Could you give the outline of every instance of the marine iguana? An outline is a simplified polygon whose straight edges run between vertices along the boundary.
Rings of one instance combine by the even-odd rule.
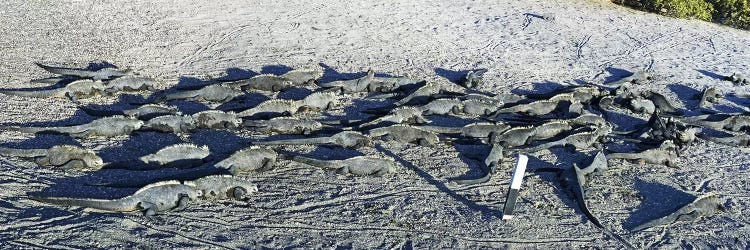
[[[248,92],[256,90],[263,91],[276,92],[283,91],[296,85],[292,81],[292,80],[282,77],[270,74],[260,74],[247,79],[244,79],[232,82],[227,82],[223,84],[235,88],[241,88],[243,91]]]
[[[453,83],[447,80],[443,79],[438,79],[440,80],[427,82],[425,85],[417,89],[408,95],[402,98],[398,101],[393,104],[399,106],[410,103],[416,99],[434,99],[433,95],[444,94],[449,92],[454,93],[461,94],[466,92],[466,88],[462,86]],[[419,100],[419,102],[424,102],[424,100]]]
[[[52,133],[68,134],[71,136],[79,138],[94,136],[111,137],[123,135],[127,135],[143,126],[145,122],[133,118],[121,116],[114,116],[112,117],[106,117],[95,120],[87,124],[69,126],[51,127],[24,127],[12,126],[0,127],[0,130],[4,130],[19,131],[25,133],[43,133],[47,132]]]
[[[270,169],[275,165],[278,155],[274,150],[268,148],[255,146],[250,146],[234,153],[230,156],[222,160],[214,165],[215,168],[225,170],[233,175],[237,175],[258,170],[266,170]]]
[[[375,77],[371,80],[370,85],[367,89],[370,92],[391,93],[400,89],[406,86],[412,85],[423,84],[425,81],[421,79],[416,79],[408,77],[402,76],[397,77]]]
[[[571,146],[578,150],[584,150],[589,149],[600,146],[599,144],[605,137],[605,136],[611,132],[611,126],[603,126],[599,127],[595,127],[593,131],[588,132],[584,132],[572,134],[566,137],[559,140],[545,143],[529,148],[519,149],[519,152],[526,153],[532,152],[536,152],[542,150],[551,148],[557,146]]]
[[[310,110],[318,112],[319,111],[323,111],[331,109],[338,100],[338,96],[336,94],[329,92],[316,92],[312,93],[303,99],[298,101],[297,102],[297,106],[306,110]]]
[[[724,129],[736,132],[746,131],[750,130],[750,116],[743,114],[722,114],[711,114],[688,117],[680,119],[683,123],[699,126],[715,129],[719,130]]]
[[[369,127],[381,124],[382,123],[399,124],[403,123],[414,124],[425,124],[431,122],[422,116],[422,109],[415,107],[398,107],[386,115],[364,123],[359,125],[358,127],[361,128]]]
[[[0,148],[0,155],[24,158],[33,158],[35,163],[41,166],[49,166],[60,167],[63,169],[82,169],[93,170],[100,169],[104,165],[103,160],[92,151],[72,145],[57,145],[47,149],[24,149]]]
[[[323,128],[323,124],[318,121],[310,119],[305,119],[293,117],[277,117],[269,120],[248,120],[243,123],[243,127],[249,127],[259,129],[265,133],[270,134],[276,133],[281,134],[300,134],[307,135],[320,130]]]
[[[551,138],[556,136],[564,132],[572,130],[574,128],[567,121],[563,120],[558,120],[556,121],[552,121],[541,124],[534,127],[534,131],[529,139],[532,140],[543,140]]]
[[[726,77],[724,77],[724,80],[733,82],[736,86],[739,86],[746,85],[750,84],[750,78],[745,77],[743,74],[739,73],[734,73],[730,76]]]
[[[252,142],[255,145],[317,145],[321,144],[332,145],[348,148],[358,148],[372,145],[370,137],[356,131],[343,131],[327,137],[291,139]]]
[[[270,118],[280,116],[287,116],[292,115],[298,112],[300,108],[298,101],[282,99],[272,99],[263,102],[252,108],[237,113],[237,117],[248,118]]]
[[[147,77],[137,76],[133,76],[130,75],[126,76],[120,77],[107,81],[105,84],[105,92],[111,95],[123,91],[129,92],[134,91],[147,91],[154,92],[158,90],[154,87],[159,83],[155,79]]]
[[[494,134],[500,134],[506,131],[511,128],[511,126],[500,122],[493,123],[489,122],[476,122],[474,123],[468,124],[462,127],[451,127],[429,126],[418,126],[418,128],[435,133],[446,134],[458,134],[461,136],[471,138],[488,139]]]
[[[218,110],[205,110],[191,115],[195,124],[196,128],[217,129],[230,129],[239,128],[242,123],[242,119],[238,117],[236,113],[232,112],[226,112]]]
[[[326,169],[335,169],[340,174],[349,174],[359,176],[365,176],[369,175],[378,176],[382,176],[389,173],[396,173],[400,166],[397,162],[390,158],[382,155],[372,156],[358,156],[347,159],[339,160],[321,160],[295,155],[287,158],[293,161],[321,168]]]
[[[55,74],[66,76],[71,76],[96,80],[110,80],[127,75],[132,73],[132,70],[128,69],[121,69],[109,67],[96,70],[81,69],[77,69],[58,67],[49,66],[43,65],[39,63],[35,63],[36,65],[49,72]]]
[[[412,126],[400,124],[398,124],[385,127],[375,128],[368,131],[368,135],[373,139],[378,138],[385,141],[392,141],[404,143],[415,143],[422,146],[432,147],[439,143],[439,138],[435,133],[420,129]]]
[[[132,117],[136,118],[140,120],[147,121],[154,118],[159,116],[170,115],[181,115],[177,108],[177,107],[158,104],[145,104],[132,109],[124,110],[102,110],[85,107],[78,107],[82,110],[89,115],[102,117],[109,116],[125,116]]]
[[[586,192],[585,188],[586,184],[586,178],[595,172],[607,170],[607,159],[603,152],[599,151],[595,156],[591,164],[584,168],[579,168],[575,162],[570,170],[560,172],[565,175],[564,177],[564,181],[569,188],[570,188],[579,207],[587,218],[597,227],[601,229],[606,235],[616,240],[622,244],[627,248],[631,249],[635,249],[632,245],[621,237],[605,227],[591,211],[586,202]]]
[[[496,120],[499,115],[509,113],[519,113],[531,116],[540,116],[548,114],[560,108],[561,103],[566,103],[570,104],[570,102],[566,100],[541,100],[528,103],[524,104],[520,104],[505,108],[500,109],[488,116]]]
[[[340,89],[344,93],[353,93],[367,91],[377,91],[374,86],[370,86],[374,77],[374,71],[370,69],[365,76],[356,79],[348,80],[343,80],[335,81],[327,83],[318,83],[318,86],[325,88],[331,88]]]
[[[306,67],[295,69],[281,75],[280,77],[290,80],[294,86],[299,86],[314,83],[320,78],[322,77],[324,73],[322,68],[318,66],[314,66],[310,67]]]
[[[249,199],[248,194],[259,192],[257,186],[250,181],[230,175],[211,175],[193,180],[184,181],[185,184],[192,185],[196,189],[200,190],[201,195],[200,198],[207,200],[226,200],[231,199],[243,201]]]
[[[463,108],[463,104],[461,100],[454,98],[445,98],[441,99],[436,99],[426,104],[419,107],[424,115],[447,115],[451,114],[453,115],[457,115],[461,113]]]
[[[649,100],[654,104],[655,108],[659,110],[661,113],[680,116],[684,115],[684,112],[674,107],[674,105],[668,101],[666,97],[656,92],[652,91],[644,91],[646,92],[641,92],[640,96],[641,96]]]
[[[671,140],[681,147],[692,143],[696,138],[696,134],[703,130],[699,127],[693,127],[680,121],[673,117],[662,117],[659,111],[656,111],[651,117],[648,122],[643,128],[635,130],[632,134],[641,133],[637,138],[641,143],[656,144],[660,144],[666,140]]]
[[[699,108],[707,108],[710,103],[717,103],[720,98],[721,100],[721,96],[718,92],[717,88],[713,86],[709,87],[705,88],[702,92],[699,99],[700,101],[698,105]]]
[[[662,143],[658,148],[650,149],[641,152],[633,153],[611,153],[607,155],[607,160],[618,159],[632,160],[639,161],[642,165],[643,163],[665,165],[669,167],[678,168],[677,162],[679,158],[677,154],[677,148],[675,144],[671,140],[667,140]]]
[[[636,98],[634,98],[629,100],[629,108],[635,112],[640,113],[649,114],[653,114],[656,110],[656,108],[655,103],[648,99]]]
[[[159,116],[147,121],[143,126],[142,130],[152,130],[167,133],[173,133],[177,134],[189,132],[197,128],[197,124],[193,116],[185,115],[167,115],[163,116]]]
[[[464,78],[460,81],[460,85],[470,89],[474,89],[480,86],[484,82],[482,78],[482,75],[488,71],[487,69],[475,69],[477,70],[472,70],[468,72]]]
[[[710,216],[716,213],[726,211],[722,204],[720,204],[720,200],[717,194],[713,193],[710,193],[705,195],[697,197],[694,201],[681,207],[674,212],[666,216],[649,221],[635,227],[630,231],[634,232],[658,226],[670,225],[678,222],[687,221],[695,221],[700,218]]]
[[[190,200],[194,200],[203,195],[201,191],[191,184],[172,180],[154,183],[143,187],[131,195],[122,198],[110,200],[102,199],[77,198],[59,197],[29,196],[30,199],[45,203],[57,205],[87,207],[101,210],[117,212],[124,212],[143,211],[146,216],[150,218],[159,213],[166,211],[176,211],[183,210],[188,204]]]
[[[490,136],[489,141],[492,144],[499,144],[506,148],[516,147],[526,145],[531,142],[531,138],[532,138],[536,130],[533,126],[525,126],[523,127],[515,127],[507,130],[501,133],[494,133]]]
[[[206,101],[207,102],[226,103],[244,94],[244,92],[226,85],[220,84],[212,84],[196,90],[186,90],[174,93],[159,95],[155,97],[155,102],[163,102],[175,100]]]
[[[613,86],[620,86],[627,83],[637,84],[641,84],[646,82],[652,80],[654,77],[653,73],[648,71],[643,70],[639,70],[634,73],[630,76],[624,77],[614,82],[606,84],[606,85]]]
[[[273,150],[261,147],[253,146],[238,151],[226,158],[215,164],[207,165],[193,169],[188,172],[184,172],[170,175],[147,179],[130,179],[123,181],[108,183],[96,183],[87,185],[97,186],[118,187],[122,188],[126,187],[130,188],[137,187],[141,187],[150,183],[168,180],[177,180],[184,181],[193,180],[207,176],[214,175],[226,175],[224,174],[238,175],[260,170],[266,170],[273,167],[277,158],[277,153]]]
[[[462,185],[470,185],[488,182],[495,173],[498,167],[502,161],[505,156],[503,152],[503,146],[497,144],[493,144],[491,150],[488,155],[485,159],[483,164],[486,166],[485,175],[481,177],[474,179],[457,180],[456,183]]]
[[[462,101],[462,108],[460,111],[461,114],[475,115],[480,116],[488,116],[496,112],[500,107],[504,103],[497,101],[488,101],[480,99],[469,99]]]
[[[578,86],[564,89],[562,92],[557,92],[553,94],[527,94],[526,97],[528,98],[542,100],[563,100],[580,103],[590,103],[593,99],[607,95],[609,92],[601,89],[601,88],[593,86]]]
[[[0,90],[0,93],[7,95],[11,95],[24,97],[43,98],[67,98],[75,102],[80,98],[86,98],[100,95],[105,91],[106,87],[101,81],[94,81],[85,79],[87,80],[77,80],[68,84],[64,87],[46,90]]]
[[[191,168],[199,166],[207,161],[210,154],[209,148],[205,146],[200,147],[193,144],[185,143],[168,146],[159,150],[155,153],[139,157],[137,161],[127,160],[111,163],[106,165],[105,168],[120,168],[132,170],[150,170],[164,168]]]
[[[731,134],[727,136],[719,137],[715,136],[711,136],[701,132],[698,136],[700,138],[712,142],[722,144],[729,146],[738,147],[746,147],[750,146],[750,135],[744,134],[737,135]]]

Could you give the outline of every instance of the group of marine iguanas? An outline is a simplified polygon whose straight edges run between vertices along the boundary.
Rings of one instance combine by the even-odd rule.
[[[139,158],[136,162],[103,162],[94,151],[71,145],[60,145],[45,149],[24,149],[0,148],[0,155],[34,159],[38,165],[77,169],[123,168],[137,170],[210,165],[213,170],[134,183],[107,185],[142,188],[131,196],[113,200],[31,196],[35,200],[54,204],[91,207],[110,211],[128,211],[141,210],[150,215],[169,210],[182,209],[190,200],[224,198],[243,199],[258,189],[251,183],[235,176],[272,168],[280,158],[336,171],[341,174],[381,176],[399,171],[402,167],[397,161],[382,154],[359,156],[341,160],[323,160],[274,148],[279,145],[319,145],[348,148],[372,147],[377,143],[412,143],[419,147],[435,147],[439,144],[487,144],[492,148],[484,160],[484,177],[457,181],[460,185],[487,182],[502,164],[518,153],[528,154],[556,147],[566,147],[577,153],[589,155],[595,151],[592,163],[582,168],[575,165],[559,172],[572,191],[580,208],[592,223],[612,235],[589,210],[585,201],[586,178],[594,173],[607,170],[608,161],[619,159],[679,168],[677,150],[700,138],[725,145],[747,147],[750,140],[750,116],[746,113],[722,113],[711,109],[711,105],[723,97],[713,88],[707,88],[698,98],[700,115],[687,116],[685,111],[675,107],[664,95],[652,90],[637,91],[635,87],[653,80],[653,71],[638,71],[617,81],[600,85],[586,84],[564,87],[552,93],[536,94],[488,93],[478,90],[483,84],[484,69],[472,70],[455,82],[438,76],[427,81],[408,77],[378,77],[371,69],[361,78],[319,82],[324,70],[317,66],[292,70],[281,75],[263,74],[240,80],[224,81],[199,88],[174,92],[160,91],[159,81],[115,68],[95,70],[52,67],[37,64],[46,71],[75,79],[62,88],[41,91],[3,90],[2,94],[38,98],[49,97],[68,98],[74,101],[97,95],[113,95],[123,92],[153,92],[150,103],[126,110],[112,111],[82,108],[87,114],[103,117],[86,124],[56,127],[28,127],[6,126],[1,129],[31,133],[60,133],[79,138],[125,136],[135,131],[146,130],[180,134],[202,129],[247,130],[269,135],[278,134],[298,135],[297,139],[261,140],[220,160],[210,155],[209,149],[191,144],[176,144]],[[308,88],[314,92],[299,100],[273,98],[237,112],[214,109],[187,115],[167,103],[175,99],[217,104],[228,103],[247,93],[259,93],[272,96],[291,88]],[[637,226],[635,230],[706,216],[723,209],[716,194],[707,194],[668,216]],[[384,102],[385,106],[359,111],[370,118],[359,120],[325,120],[324,111],[339,108],[344,97],[351,95]],[[622,131],[607,118],[614,113],[648,115],[650,119],[632,131]],[[469,123],[458,127],[430,125],[432,116],[451,116]],[[607,149],[609,143],[631,143],[641,148],[639,152],[612,152]],[[737,85],[749,85],[750,81],[739,73],[725,78]]]

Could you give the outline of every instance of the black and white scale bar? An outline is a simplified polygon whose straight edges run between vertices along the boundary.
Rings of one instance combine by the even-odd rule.
[[[528,157],[519,153],[518,158],[513,174],[505,204],[504,206],[502,219],[504,220],[512,218],[517,198],[518,197],[525,172],[528,161]]]

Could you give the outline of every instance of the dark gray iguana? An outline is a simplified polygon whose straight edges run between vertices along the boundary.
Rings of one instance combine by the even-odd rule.
[[[320,130],[323,128],[323,124],[315,120],[292,117],[278,117],[267,120],[248,120],[243,123],[243,126],[260,130],[267,134],[271,134],[275,133],[280,134],[300,134],[307,135]]]
[[[698,107],[701,108],[708,108],[709,104],[718,102],[719,99],[721,99],[721,95],[718,92],[717,88],[713,86],[709,87],[705,88],[702,92],[700,96]]]
[[[596,172],[602,172],[607,170],[607,159],[603,152],[599,151],[595,156],[593,162],[588,166],[584,168],[579,168],[577,164],[573,164],[572,168],[566,171],[562,171],[561,174],[566,174],[565,181],[572,190],[576,202],[585,215],[594,225],[602,230],[605,234],[621,243],[626,247],[630,249],[635,249],[632,245],[621,237],[605,227],[591,211],[586,202],[586,178],[590,175]]]
[[[25,133],[45,133],[43,132],[68,134],[74,137],[87,137],[94,136],[111,137],[123,135],[127,135],[143,126],[144,122],[136,119],[122,116],[115,116],[111,117],[106,117],[95,120],[87,124],[69,126],[53,127],[28,127],[8,126],[0,128],[6,130],[19,131]]]
[[[731,131],[737,132],[750,130],[750,116],[743,114],[710,114],[706,115],[703,115],[688,117],[679,120],[688,124],[710,128],[719,130],[724,129]]]
[[[382,123],[399,124],[405,123],[410,124],[425,124],[430,122],[422,116],[422,110],[417,107],[398,107],[390,112],[389,114],[379,117],[371,121],[362,124],[357,127],[361,128],[365,127],[374,126]]]
[[[500,134],[506,131],[512,127],[501,122],[494,123],[488,122],[477,122],[475,123],[468,124],[462,127],[448,127],[432,126],[426,125],[416,127],[418,128],[435,133],[446,134],[457,134],[464,137],[471,138],[484,139],[488,139],[494,134]]]
[[[750,135],[744,134],[737,135],[731,134],[727,136],[714,136],[708,135],[704,133],[697,134],[699,138],[712,142],[735,147],[746,147],[750,146]]]
[[[654,76],[652,72],[644,70],[639,70],[632,74],[632,75],[624,77],[616,81],[611,83],[607,83],[607,85],[612,86],[619,86],[627,83],[638,84],[642,84],[651,80],[655,77]]]
[[[242,124],[242,119],[238,117],[236,113],[232,112],[226,112],[218,110],[205,110],[191,115],[195,124],[195,127],[199,128],[212,129],[230,129],[239,128]]]
[[[248,92],[256,90],[264,91],[277,92],[293,87],[294,83],[290,80],[282,77],[270,74],[260,74],[262,75],[257,75],[250,78],[231,82],[223,83],[226,85],[236,88],[241,88],[243,91]]]
[[[607,155],[607,160],[616,159],[622,159],[639,161],[641,164],[645,163],[652,164],[667,165],[665,166],[677,168],[678,167],[677,163],[679,158],[677,154],[677,148],[675,144],[671,140],[667,140],[662,143],[658,148],[650,149],[641,152],[633,153],[611,153]]]
[[[178,115],[182,114],[178,111],[177,107],[158,104],[145,104],[147,105],[142,105],[136,108],[125,110],[120,111],[116,110],[102,110],[84,107],[79,108],[89,115],[102,117],[107,116],[116,116],[118,115],[132,117],[136,118],[140,120],[146,121],[159,116],[170,115]]]
[[[244,201],[248,199],[249,194],[258,192],[257,186],[250,181],[231,175],[210,175],[208,176],[188,181],[184,181],[185,184],[192,185],[196,189],[200,190],[201,196],[200,198],[207,200],[227,200],[231,199]]]
[[[60,167],[64,169],[80,169],[93,170],[100,169],[104,165],[103,160],[92,151],[71,145],[57,145],[47,149],[24,149],[0,148],[0,155],[24,158],[33,158],[35,163],[41,166],[51,166]]]
[[[440,140],[436,134],[432,132],[408,125],[397,124],[386,127],[375,128],[368,131],[368,135],[373,139],[377,138],[384,141],[393,141],[403,143],[415,143],[422,146],[432,147],[438,144]]]
[[[196,90],[184,90],[179,92],[159,95],[155,97],[155,102],[164,102],[174,100],[206,101],[207,102],[224,103],[228,102],[246,93],[238,89],[222,84],[212,84]]]
[[[35,63],[36,65],[49,72],[55,74],[66,76],[71,76],[96,80],[109,80],[128,75],[132,73],[132,70],[128,69],[120,69],[111,67],[103,68],[96,70],[81,69],[77,69],[58,67],[49,66],[43,65],[39,63]]]
[[[147,121],[143,126],[142,130],[152,130],[160,132],[169,133],[173,133],[177,134],[189,132],[197,128],[197,124],[193,116],[187,115],[166,115],[164,116],[159,116]]]
[[[558,146],[571,146],[578,150],[585,150],[600,146],[600,144],[607,134],[608,135],[611,131],[611,126],[605,125],[606,126],[594,127],[594,131],[575,133],[568,136],[559,140],[545,143],[532,147],[518,150],[525,153],[532,152],[536,152],[542,150],[547,149]]]
[[[408,103],[417,98],[428,98],[433,99],[435,95],[449,93],[465,93],[467,89],[464,87],[453,83],[445,79],[441,78],[441,79],[434,81],[429,81],[423,86],[417,89],[408,95],[402,98],[398,101],[394,103],[397,107]]]
[[[274,150],[268,148],[255,146],[253,146],[237,151],[230,156],[215,164],[214,167],[225,170],[233,175],[236,175],[250,172],[258,170],[267,170],[272,168],[277,161],[278,155]]]
[[[104,92],[111,95],[122,91],[128,92],[147,91],[154,92],[157,90],[155,86],[158,84],[158,81],[152,78],[147,77],[137,76],[128,75],[128,76],[119,77],[108,81],[104,83],[106,88]]]
[[[322,144],[339,146],[346,148],[357,148],[369,146],[371,145],[371,138],[356,131],[343,131],[327,137],[293,139],[289,139],[266,141],[252,142],[256,145],[318,145]]]
[[[527,145],[532,141],[531,138],[533,137],[536,130],[533,126],[524,126],[522,127],[517,127],[511,128],[501,133],[493,133],[489,138],[489,142],[492,144],[498,144],[506,148],[517,147]]]
[[[315,83],[318,79],[322,77],[324,73],[323,69],[319,66],[309,66],[295,69],[281,75],[280,76],[284,78],[288,79],[296,86],[307,85],[305,84]]]
[[[368,91],[372,92],[377,91],[375,86],[371,85],[373,81],[374,77],[374,70],[368,70],[367,74],[360,78],[349,80],[343,80],[335,81],[327,83],[318,83],[318,86],[325,88],[334,89],[340,89],[344,93],[354,93],[359,92]]]
[[[339,160],[320,160],[296,155],[288,157],[288,159],[293,161],[325,169],[335,169],[340,174],[349,174],[359,176],[365,176],[369,175],[378,176],[382,176],[389,173],[396,173],[400,167],[400,165],[392,159],[388,157],[380,155],[374,156],[358,156],[347,159]]]
[[[282,99],[272,99],[263,102],[252,108],[237,113],[238,117],[249,118],[263,116],[267,117],[286,116],[292,115],[298,112],[300,108],[298,101]]]
[[[718,212],[726,211],[721,203],[717,194],[711,193],[696,198],[693,202],[681,207],[674,212],[663,217],[646,222],[632,229],[632,232],[639,231],[653,227],[668,225],[683,221],[695,221],[702,217],[710,216]]]
[[[63,87],[54,89],[42,90],[0,90],[0,93],[7,95],[11,95],[24,97],[43,98],[67,98],[76,102],[80,98],[86,98],[101,95],[106,90],[106,86],[100,81],[94,81],[85,79],[83,80],[77,80]]]
[[[131,160],[127,160],[120,162],[115,162],[107,164],[106,168],[121,168],[133,170],[150,170],[162,168],[191,168],[199,166],[206,162],[210,154],[209,148],[205,146],[200,147],[189,143],[183,143],[168,146],[159,150],[155,153],[139,157],[137,161]]]
[[[196,189],[194,185],[172,180],[172,181],[157,182],[143,187],[131,195],[122,198],[110,200],[102,199],[77,198],[57,197],[29,196],[30,199],[46,203],[65,206],[72,206],[87,207],[101,210],[117,212],[124,212],[143,211],[146,216],[150,217],[162,212],[172,210],[176,211],[183,210],[188,204],[190,200],[195,200],[202,195],[200,190]]]
[[[551,113],[556,110],[558,110],[561,102],[571,103],[566,100],[541,100],[528,103],[522,104],[500,109],[496,111],[489,116],[495,120],[500,114],[515,113],[519,113],[531,116],[538,116],[545,115]]]
[[[749,85],[750,83],[750,78],[745,77],[743,74],[739,73],[735,73],[730,76],[726,77],[724,77],[724,80],[733,82],[734,84],[738,86]]]
[[[490,180],[492,175],[494,175],[498,167],[501,163],[504,158],[503,146],[497,144],[493,144],[491,150],[487,156],[484,161],[484,166],[486,167],[486,171],[484,176],[474,179],[470,179],[460,180],[454,181],[458,184],[465,185],[471,185],[475,184],[484,183]]]
[[[208,164],[204,167],[199,167],[186,172],[153,178],[147,179],[129,179],[122,181],[107,183],[96,183],[87,185],[97,186],[118,187],[122,188],[126,187],[130,188],[137,187],[142,187],[151,183],[169,180],[178,180],[182,181],[193,180],[207,176],[214,175],[227,175],[225,174],[237,175],[249,173],[255,171],[259,171],[271,169],[275,165],[278,155],[274,150],[262,147],[252,146],[238,151],[230,156],[214,164]]]

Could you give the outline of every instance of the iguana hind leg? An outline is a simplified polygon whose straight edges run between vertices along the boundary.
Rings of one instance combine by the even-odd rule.
[[[177,201],[177,203],[175,207],[170,210],[176,212],[185,210],[188,207],[190,200],[189,196],[185,194],[181,194]]]

